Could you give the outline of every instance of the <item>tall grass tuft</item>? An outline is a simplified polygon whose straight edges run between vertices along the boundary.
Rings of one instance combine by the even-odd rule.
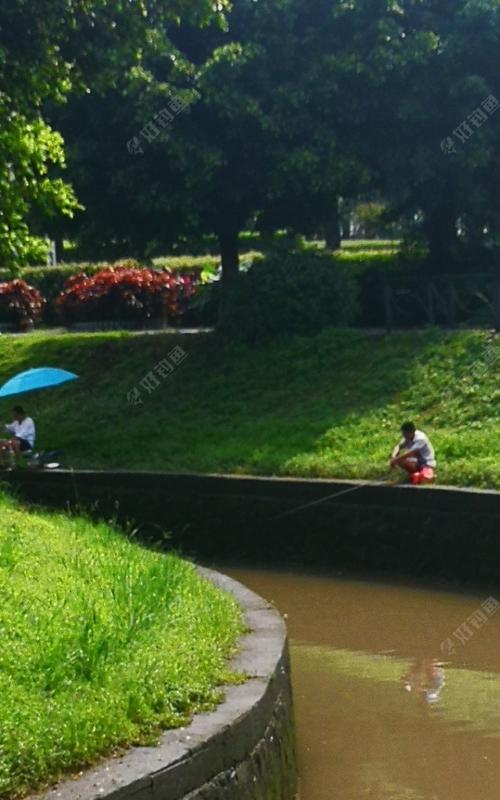
[[[83,518],[29,512],[0,495],[0,628],[2,639],[0,659],[0,797],[16,797],[95,761],[98,757],[134,744],[154,742],[161,729],[185,724],[194,712],[211,708],[221,699],[220,684],[229,679],[227,660],[242,629],[241,614],[234,600],[197,575],[193,566],[174,555],[165,555],[144,549],[105,524],[93,524]]]

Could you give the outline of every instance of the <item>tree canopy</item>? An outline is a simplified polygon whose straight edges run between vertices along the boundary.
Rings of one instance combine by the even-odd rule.
[[[144,49],[165,38],[168,25],[178,25],[181,19],[204,25],[213,15],[221,15],[226,5],[225,0],[214,4],[209,0],[136,0],[130,3],[119,0],[40,0],[28,6],[23,0],[0,0],[0,262],[14,266],[41,257],[46,246],[37,228],[51,216],[58,214],[72,216],[78,204],[71,187],[63,181],[59,173],[65,164],[63,143],[60,134],[47,123],[44,114],[47,103],[63,103],[71,93],[81,93],[116,85],[124,72],[140,65]]]
[[[454,269],[468,247],[479,247],[499,230],[497,84],[500,53],[500,8],[497,0],[355,0],[235,0],[223,20],[224,5],[155,2],[131,4],[61,0],[48,4],[46,16],[29,31],[38,43],[25,54],[15,34],[14,59],[0,82],[13,86],[18,125],[31,124],[35,109],[48,106],[48,118],[65,136],[70,178],[85,209],[71,224],[47,218],[51,210],[71,215],[77,206],[74,194],[60,179],[64,148],[58,135],[37,117],[47,144],[32,172],[54,164],[56,177],[43,179],[39,172],[16,193],[23,180],[22,159],[0,154],[3,179],[19,206],[15,216],[21,226],[40,225],[48,232],[68,231],[97,256],[112,251],[140,255],[156,255],[188,233],[215,233],[219,239],[225,278],[230,282],[238,270],[237,235],[247,224],[266,232],[282,227],[305,234],[328,228],[333,243],[338,237],[338,202],[374,193],[385,198],[395,218],[404,216],[429,245],[434,270]],[[10,15],[0,2],[0,23]],[[22,2],[12,4],[22,19]]]

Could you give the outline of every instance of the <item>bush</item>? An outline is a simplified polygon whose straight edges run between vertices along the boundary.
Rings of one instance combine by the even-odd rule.
[[[84,273],[90,276],[110,267],[127,267],[137,269],[147,268],[133,259],[127,259],[111,264],[107,262],[85,262],[61,263],[56,266],[46,266],[24,267],[19,270],[19,277],[40,290],[49,304],[64,290],[66,281],[72,276]],[[204,276],[216,274],[220,261],[219,257],[197,257],[193,256],[177,257],[168,257],[154,259],[153,268],[169,272],[174,271],[182,274],[186,274],[198,281],[204,282]],[[12,271],[6,268],[0,268],[0,281],[7,281],[13,279]],[[51,312],[49,306],[47,311]]]
[[[0,283],[0,322],[15,324],[21,329],[25,329],[31,327],[40,318],[46,301],[40,292],[35,288],[23,280],[18,279]]]
[[[70,277],[83,273],[91,275],[111,266],[108,262],[76,262],[74,263],[61,263],[56,266],[25,267],[21,268],[19,277],[36,287],[44,296],[49,304],[53,300],[63,291],[66,282]],[[119,266],[126,266],[132,268],[141,268],[140,263],[128,260],[119,262]],[[9,275],[7,269],[0,269],[0,279]]]
[[[357,312],[356,283],[349,276],[345,267],[334,263],[330,255],[312,251],[282,252],[275,251],[262,260],[255,261],[249,271],[240,275],[233,291],[226,324],[230,333],[251,340],[283,334],[314,334],[327,326],[345,326],[351,323]]]
[[[54,302],[57,315],[66,322],[90,321],[95,322],[121,320],[140,322],[160,318],[175,323],[186,310],[189,301],[196,291],[196,280],[191,276],[178,274],[168,271],[160,271],[144,268],[139,269],[122,266],[104,268],[92,276],[82,273],[70,277],[66,282],[64,289]]]

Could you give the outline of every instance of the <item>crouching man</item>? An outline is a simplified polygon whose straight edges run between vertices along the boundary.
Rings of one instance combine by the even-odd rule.
[[[36,432],[33,419],[27,416],[22,406],[15,406],[13,409],[13,421],[5,426],[6,432],[11,435],[10,439],[0,440],[0,452],[1,462],[3,466],[10,463],[9,455],[13,455],[16,462],[22,453],[33,450]]]
[[[425,433],[417,429],[412,422],[406,422],[401,428],[403,438],[393,451],[390,462],[391,468],[399,467],[408,473],[412,484],[416,485],[433,482],[435,478],[436,462],[434,449],[429,439]]]

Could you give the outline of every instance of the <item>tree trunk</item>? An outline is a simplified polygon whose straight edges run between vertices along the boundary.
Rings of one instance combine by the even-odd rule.
[[[218,236],[220,249],[222,271],[221,278],[221,289],[219,311],[219,327],[224,328],[226,324],[228,317],[231,299],[231,292],[233,287],[237,280],[239,271],[239,257],[238,232],[232,231],[225,231]]]
[[[351,225],[350,212],[342,217],[341,222],[341,237],[343,240],[347,240],[351,238]]]
[[[338,199],[336,198],[333,204],[330,217],[324,226],[326,244],[326,248],[331,251],[339,249],[341,245],[341,239],[338,208]]]
[[[349,240],[351,237],[351,220],[353,205],[352,201],[344,199],[339,202],[339,213],[341,233],[341,240]]]
[[[327,250],[338,250],[342,242],[340,235],[339,215],[335,210],[325,226],[325,237]]]
[[[425,213],[424,229],[429,248],[429,257],[433,272],[444,274],[456,271],[458,256],[458,241],[456,225],[456,214],[450,209],[441,207]]]
[[[56,254],[56,263],[63,261],[64,251],[64,244],[63,246],[64,238],[62,234],[60,235],[56,235],[54,238]]]
[[[467,244],[471,250],[475,250],[479,251],[483,248],[486,238],[484,234],[485,222],[484,220],[475,218],[468,216],[465,221],[465,236]]]

